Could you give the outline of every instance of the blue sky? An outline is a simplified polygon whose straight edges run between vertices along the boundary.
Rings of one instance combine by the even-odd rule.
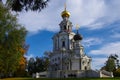
[[[73,31],[75,31],[75,27],[77,23],[78,25],[79,23],[80,27],[79,31],[83,37],[83,39],[82,44],[83,44],[85,49],[84,49],[86,54],[92,57],[92,69],[100,69],[101,65],[102,67],[110,54],[118,54],[120,57],[120,0],[51,0],[48,4],[47,8],[46,8],[39,13],[40,12],[30,12],[32,11],[26,12],[22,11],[18,17],[20,23],[25,26],[28,31],[28,34],[26,38],[26,43],[30,45],[30,47],[26,56],[29,58],[31,57],[42,56],[45,51],[52,51],[52,39],[51,39],[54,34],[55,33],[59,31],[59,24],[62,19],[61,17],[61,13],[64,9],[64,5],[65,1],[67,5],[67,10],[71,13],[70,20],[72,22],[73,26]]]

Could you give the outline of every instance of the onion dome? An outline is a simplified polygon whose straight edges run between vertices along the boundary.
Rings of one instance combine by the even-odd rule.
[[[78,40],[82,40],[82,36],[78,33],[78,30],[76,36],[75,34],[73,38],[76,42]]]
[[[65,18],[63,17],[68,17],[69,18],[70,17],[70,13],[68,11],[64,10],[61,14],[62,17]]]
[[[64,18],[65,17],[69,18],[70,17],[70,13],[66,10],[66,3],[64,6],[64,10],[61,14],[62,17]]]

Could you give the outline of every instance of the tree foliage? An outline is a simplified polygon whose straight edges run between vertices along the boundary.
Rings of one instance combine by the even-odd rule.
[[[26,10],[26,11],[30,10],[35,11],[40,11],[44,8],[45,8],[49,0],[7,0],[6,5],[14,11],[19,12],[23,11],[21,10]]]
[[[43,58],[39,57],[35,57],[37,58],[31,58],[29,59],[27,68],[30,75],[33,73],[46,71],[48,69],[48,65],[49,63],[48,58],[42,57]]]
[[[114,76],[116,77],[120,77],[120,68],[117,68],[114,72]]]
[[[27,64],[26,66],[27,62],[27,60],[25,56],[24,56],[27,51],[29,47],[29,45],[26,45],[25,42],[23,46],[21,46],[23,47],[18,49],[21,53],[19,64],[19,67],[17,69],[15,73],[15,76],[24,76],[22,77],[27,76],[26,68]]]
[[[106,65],[101,68],[102,69],[106,70],[107,71],[112,72],[116,70],[119,66],[119,62],[118,55],[114,54],[113,54],[109,56],[107,62],[106,60]]]
[[[116,66],[115,67],[115,62],[113,58],[109,57],[107,61],[106,60],[106,64],[105,69],[110,72],[113,72],[114,71]]]
[[[106,62],[105,66],[102,67],[101,70],[105,70],[111,72],[113,72],[113,75],[116,77],[120,76],[120,65],[118,57],[118,55],[114,54],[113,54],[109,56],[107,61]]]
[[[22,46],[25,45],[25,39],[27,31],[26,31],[24,27],[19,24],[18,24],[16,16],[11,14],[11,13],[8,8],[7,8],[1,4],[0,5],[0,74],[1,74],[7,77],[10,74],[14,73],[18,68],[20,64],[20,60],[22,60],[23,56],[26,53],[21,52],[21,49],[25,50],[26,49]]]

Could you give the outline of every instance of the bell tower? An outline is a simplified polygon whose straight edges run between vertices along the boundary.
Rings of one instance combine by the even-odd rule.
[[[62,31],[67,32],[71,32],[72,30],[72,24],[69,20],[70,14],[66,9],[66,4],[64,10],[61,14],[61,16],[63,19],[59,25],[60,25],[60,32],[64,32]]]
[[[64,49],[69,50],[73,48],[73,43],[72,42],[74,34],[75,35],[72,31],[72,22],[69,20],[70,14],[71,13],[66,10],[66,4],[64,8],[64,9],[61,14],[62,20],[59,25],[60,26],[60,30],[58,34],[57,32],[53,37],[52,40],[53,38],[53,51],[59,51],[57,50],[61,51],[62,48],[66,48]]]

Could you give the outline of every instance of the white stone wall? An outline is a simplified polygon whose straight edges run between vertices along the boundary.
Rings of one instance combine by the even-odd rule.
[[[79,60],[72,60],[72,70],[80,70],[80,67],[79,62],[80,64]]]
[[[47,71],[33,74],[33,78],[39,78],[43,77],[56,78],[64,78],[73,77],[80,78],[84,77],[82,78],[86,77],[84,78],[89,77],[93,77],[91,78],[96,77],[113,77],[113,73],[105,71],[101,71],[89,70],[66,70],[68,71],[65,70],[61,71],[63,70],[60,70],[56,71]]]

